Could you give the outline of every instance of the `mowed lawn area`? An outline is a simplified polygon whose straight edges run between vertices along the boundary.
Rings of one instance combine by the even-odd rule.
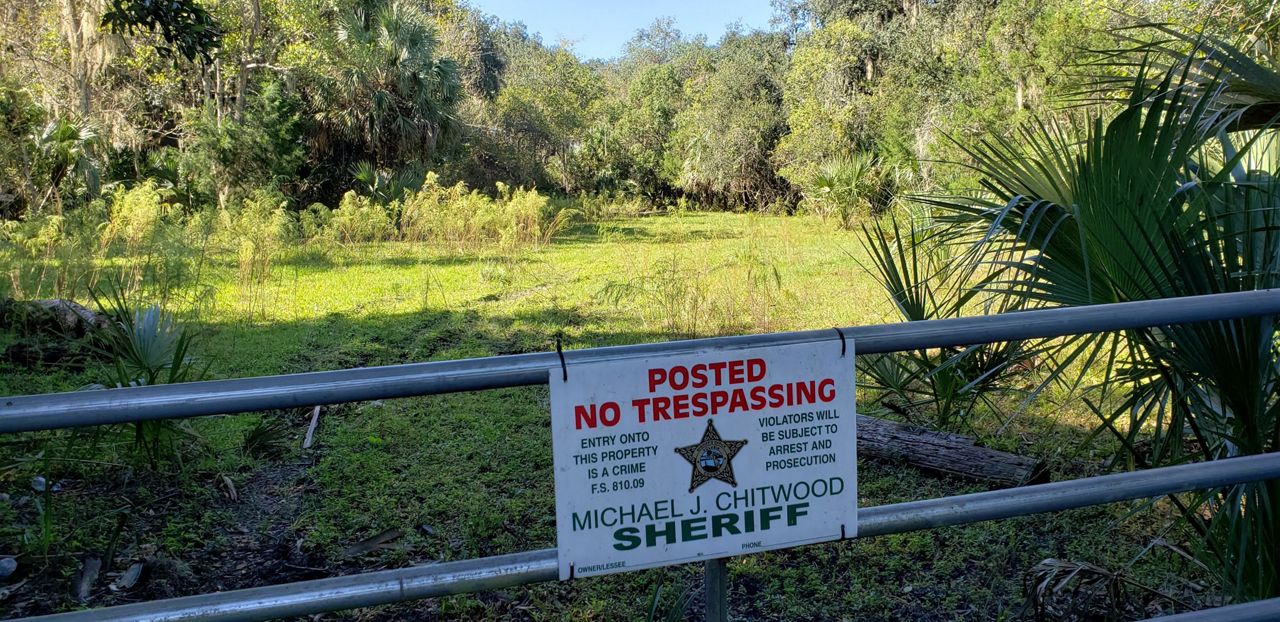
[[[0,615],[23,615],[77,607],[70,586],[84,556],[116,551],[105,577],[126,570],[129,560],[146,561],[148,570],[134,589],[113,591],[101,580],[86,603],[94,606],[551,547],[555,534],[547,389],[527,388],[325,406],[312,449],[300,449],[310,410],[201,418],[175,432],[173,455],[153,467],[132,448],[130,430],[19,435],[0,444],[1,554],[19,554],[33,586],[0,602]],[[439,248],[407,243],[290,249],[262,285],[238,282],[233,258],[222,258],[182,316],[201,330],[198,354],[216,379],[554,350],[556,335],[571,349],[723,334],[832,327],[897,321],[887,297],[867,271],[860,237],[812,218],[688,213],[580,224],[538,249],[506,252],[496,248]],[[1046,558],[1089,563],[1161,591],[1202,577],[1174,551],[1153,542],[1182,540],[1174,515],[1159,504],[1112,506],[746,556],[730,561],[732,612],[739,619],[991,620],[1035,617],[1027,596],[1039,581],[1031,572]],[[320,619],[432,619],[635,620],[680,609],[682,592],[700,586],[700,565],[542,585],[326,615]],[[1100,473],[1108,439],[1089,440],[1093,416],[1066,395],[1050,391],[996,435],[1005,413],[976,419],[985,444],[1043,459],[1058,480]],[[859,465],[861,507],[985,490],[981,484],[923,474],[909,467],[864,461]],[[0,391],[7,395],[70,390],[100,380],[93,366],[80,370],[0,366]],[[32,477],[47,474],[60,488],[44,493],[32,491]],[[877,416],[890,416],[864,391],[859,409]],[[1096,594],[1079,597],[1082,604],[1105,600]]]

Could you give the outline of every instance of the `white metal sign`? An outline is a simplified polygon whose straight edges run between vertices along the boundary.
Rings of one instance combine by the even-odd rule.
[[[834,340],[830,342],[631,359],[575,365],[551,377],[551,403],[560,579],[626,571],[853,537],[856,532],[856,446],[853,347]]]

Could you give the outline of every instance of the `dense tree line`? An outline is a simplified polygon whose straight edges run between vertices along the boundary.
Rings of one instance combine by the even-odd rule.
[[[254,190],[269,186],[292,198],[296,208],[318,201],[333,205],[348,188],[390,199],[421,186],[427,171],[483,189],[501,182],[561,192],[617,192],[649,197],[660,203],[684,197],[705,205],[748,209],[841,208],[880,209],[901,188],[946,188],[965,177],[963,145],[983,136],[1005,136],[1026,119],[1064,114],[1060,95],[1072,87],[1071,70],[1091,48],[1106,48],[1108,29],[1137,17],[1229,31],[1251,13],[1248,4],[1046,0],[777,0],[773,30],[732,29],[716,43],[685,35],[668,19],[637,32],[617,59],[584,61],[566,44],[545,42],[525,29],[452,0],[184,0],[164,4],[127,0],[0,1],[0,213],[9,218],[69,209],[101,195],[104,185],[155,179],[187,206],[233,207]]]

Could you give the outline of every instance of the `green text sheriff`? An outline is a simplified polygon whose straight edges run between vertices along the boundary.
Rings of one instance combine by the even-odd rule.
[[[732,535],[766,531],[782,523],[789,527],[794,527],[801,517],[808,516],[808,501],[733,512],[650,523],[642,527],[634,526],[620,528],[614,531],[614,550],[627,551],[642,547],[647,548]]]

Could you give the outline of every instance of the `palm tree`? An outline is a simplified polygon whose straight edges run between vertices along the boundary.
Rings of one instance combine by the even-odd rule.
[[[1182,35],[1157,26],[1157,42],[1138,46],[1122,110],[1109,120],[1096,115],[1062,123],[1042,122],[1027,127],[1014,139],[993,138],[967,150],[983,180],[981,194],[925,198],[937,219],[936,235],[965,246],[950,269],[966,272],[977,282],[968,293],[1004,301],[1002,308],[1094,304],[1280,287],[1280,145],[1274,112],[1280,102],[1280,73],[1227,42]],[[1056,374],[1073,365],[1104,369],[1105,381],[1087,405],[1100,416],[1099,432],[1116,436],[1132,466],[1154,466],[1280,451],[1280,378],[1275,317],[1201,323],[1073,338],[1055,345]],[[1173,498],[1202,536],[1198,556],[1237,600],[1280,595],[1280,481],[1229,486],[1195,498]],[[1114,89],[1117,80],[1109,77],[1094,86]],[[887,250],[877,259],[895,261]]]
[[[86,194],[95,195],[99,188],[99,167],[96,158],[99,139],[95,128],[87,122],[78,122],[65,118],[58,118],[48,123],[34,140],[38,158],[47,170],[47,188],[44,196],[33,212],[38,214],[52,198],[58,214],[62,211],[61,187],[64,181],[77,174],[82,177]]]
[[[450,126],[452,111],[460,96],[457,64],[450,59],[436,57],[437,41],[430,19],[414,4],[405,0],[390,0],[384,4],[360,7],[344,15],[339,21],[337,63],[329,72],[327,88],[322,91],[322,97],[328,99],[318,116],[321,126],[333,132],[338,138],[356,146],[380,168],[404,162],[429,160]]]

